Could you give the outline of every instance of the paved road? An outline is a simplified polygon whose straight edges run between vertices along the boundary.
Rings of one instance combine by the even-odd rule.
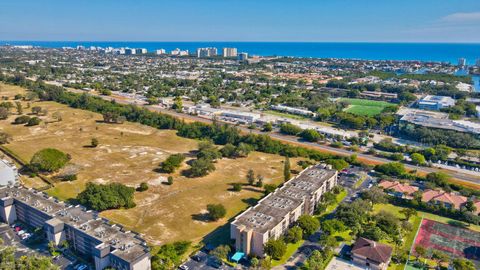
[[[295,144],[305,146],[325,152],[328,152],[339,155],[348,155],[357,154],[358,158],[369,162],[378,164],[391,162],[391,160],[384,158],[374,156],[355,152],[340,148],[336,148],[311,142],[301,141],[298,137],[288,136],[278,133],[267,133],[273,138],[277,140],[292,144]],[[123,104],[133,104],[145,107],[153,111],[159,112],[187,120],[208,123],[212,123],[212,120],[196,116],[180,113],[163,108],[157,105],[147,105],[124,97],[116,96],[106,96],[96,95],[107,100],[114,100],[118,103]],[[430,167],[421,167],[408,164],[404,164],[406,168],[412,170],[416,170],[421,173],[428,173],[442,171],[446,172],[458,180],[476,184],[480,184],[480,176],[477,172],[465,173],[452,170],[439,169]],[[249,129],[247,127],[239,126],[238,127],[243,133],[267,134],[261,131]],[[68,90],[79,93],[84,93],[84,91],[69,88]]]

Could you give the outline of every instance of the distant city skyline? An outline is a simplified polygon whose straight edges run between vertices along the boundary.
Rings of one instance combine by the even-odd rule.
[[[47,0],[43,1],[25,0],[0,2],[0,40],[87,41],[249,41],[290,42],[294,41],[309,42],[435,42],[480,43],[480,0],[443,0],[414,0],[392,1],[370,0],[327,0],[323,1],[305,0],[292,1],[282,0],[266,0],[262,1],[248,0],[219,0],[135,1],[129,0],[119,1],[109,0],[95,1],[91,0],[77,1]]]

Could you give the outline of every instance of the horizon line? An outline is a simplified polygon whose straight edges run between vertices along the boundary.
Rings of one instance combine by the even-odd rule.
[[[220,41],[216,40],[212,41],[200,40],[196,41],[192,40],[192,41],[158,40],[154,41],[154,40],[147,41],[149,40],[6,40],[0,39],[1,42],[126,42],[158,43],[162,42],[167,43],[362,43],[367,44],[371,43],[384,44],[446,44],[479,44],[480,46],[480,41],[471,42],[467,41],[458,42],[446,41],[380,41],[262,41],[258,40],[246,41]]]

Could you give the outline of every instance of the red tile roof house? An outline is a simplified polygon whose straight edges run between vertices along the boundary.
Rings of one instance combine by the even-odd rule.
[[[412,194],[417,191],[419,190],[419,188],[408,184],[403,184],[397,181],[392,181],[384,180],[379,183],[379,187],[383,188],[385,191],[392,195],[400,198],[411,199],[413,198]]]
[[[383,244],[364,238],[360,237],[354,244],[351,251],[353,262],[358,265],[369,269],[378,270],[383,270],[387,269],[391,259],[392,251],[392,247],[388,245]]]
[[[438,190],[426,190],[422,195],[422,202],[424,202],[434,204],[438,204],[442,203],[448,208],[453,208],[459,210],[468,200],[468,198],[464,196],[458,195],[452,193],[448,193],[444,191]]]

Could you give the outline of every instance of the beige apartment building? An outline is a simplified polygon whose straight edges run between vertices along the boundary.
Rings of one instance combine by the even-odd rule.
[[[264,244],[270,239],[276,239],[283,235],[294,222],[303,214],[313,214],[315,208],[324,193],[331,190],[337,183],[337,171],[332,169],[329,165],[319,164],[308,168],[303,171],[297,176],[288,181],[281,187],[276,190],[259,201],[256,206],[250,208],[235,218],[231,225],[231,239],[235,239],[235,243],[236,251],[258,256],[264,257]]]

